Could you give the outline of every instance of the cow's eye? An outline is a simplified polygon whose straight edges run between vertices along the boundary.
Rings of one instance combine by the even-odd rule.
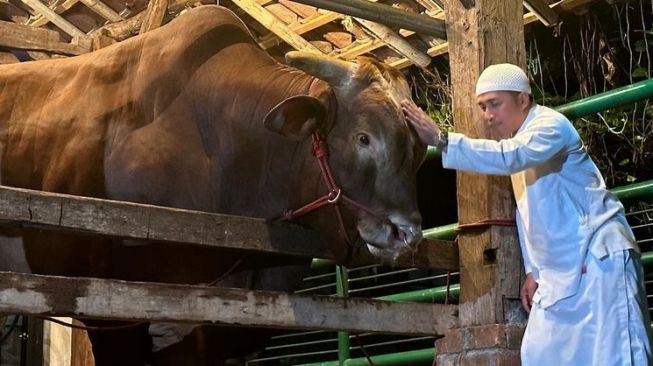
[[[359,142],[364,145],[368,145],[370,144],[370,140],[368,135],[364,134],[359,134],[358,137]]]

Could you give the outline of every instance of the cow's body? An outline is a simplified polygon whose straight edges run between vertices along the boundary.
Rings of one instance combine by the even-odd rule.
[[[57,192],[256,217],[271,218],[323,195],[326,189],[311,150],[310,139],[297,139],[295,135],[317,130],[325,133],[332,153],[330,164],[343,190],[398,226],[394,227],[355,210],[344,210],[347,232],[371,244],[370,249],[394,255],[402,245],[419,241],[419,217],[415,203],[415,172],[425,152],[405,123],[397,103],[410,95],[404,80],[368,60],[368,70],[362,66],[335,81],[318,79],[306,73],[275,62],[254,43],[242,22],[226,9],[210,6],[196,9],[157,30],[90,54],[68,59],[0,66],[0,142],[2,149],[1,182],[5,185]],[[238,260],[242,263],[236,272],[260,265],[260,258],[199,248],[180,249],[173,245],[121,243],[31,231],[17,232],[5,231],[4,235],[22,239],[29,268],[35,273],[91,276],[187,283],[211,282]],[[338,258],[344,258],[347,247],[331,209],[323,209],[299,220],[321,232]],[[140,332],[134,339],[125,338],[125,346],[139,347],[148,342]],[[94,343],[98,364],[116,362],[102,360],[100,341]],[[122,361],[132,350],[107,349],[107,354],[119,354]],[[225,285],[244,286],[243,280],[234,275]],[[361,133],[373,138],[371,144],[362,144]],[[387,119],[395,125],[381,126],[376,120]],[[411,226],[405,234],[398,227]],[[359,124],[366,128],[351,132]],[[342,74],[340,64],[333,71]],[[295,142],[281,135],[295,137]]]

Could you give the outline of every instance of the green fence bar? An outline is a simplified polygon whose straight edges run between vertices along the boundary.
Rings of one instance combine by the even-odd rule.
[[[375,366],[392,366],[409,365],[414,366],[427,365],[431,365],[436,354],[434,347],[430,348],[389,354],[370,357]],[[344,363],[344,366],[369,366],[369,361],[364,357],[359,358],[349,359]],[[305,364],[299,366],[337,366],[340,364],[336,361],[330,361],[328,362],[322,362]]]
[[[336,266],[336,293],[338,297],[348,297],[349,293],[349,284],[348,286],[349,279],[347,267],[341,266]],[[351,357],[350,350],[350,336],[349,332],[340,331],[337,333],[338,343],[338,353],[339,365],[344,365],[347,360]]]
[[[615,194],[620,200],[624,201],[629,200],[642,199],[653,198],[653,180],[651,180],[642,182],[625,186],[618,187],[611,189],[611,192]]]
[[[653,79],[648,79],[630,85],[618,88],[563,105],[554,108],[570,119],[581,117],[589,114],[603,111],[612,108],[636,102],[653,96]]]
[[[646,252],[642,253],[642,257],[641,257],[643,268],[644,266],[645,272],[650,272],[651,268],[652,266],[653,268],[653,252],[649,251],[651,252]]]
[[[397,294],[389,295],[375,298],[379,300],[402,302],[443,302],[447,295],[447,287],[445,286],[438,287],[427,289],[411,291]],[[449,286],[449,300],[457,300],[460,290],[460,285],[456,283]],[[651,259],[653,260],[653,255]]]
[[[638,199],[653,199],[653,180],[650,180],[642,182],[614,188],[609,190],[619,199],[623,201]],[[458,224],[455,223],[429,229],[423,230],[423,235],[425,238],[446,240],[454,240],[456,235],[455,230]]]
[[[423,230],[423,237],[430,239],[450,240],[454,240],[456,236],[456,229],[458,225],[457,223],[452,223],[454,224],[450,224],[438,227]]]

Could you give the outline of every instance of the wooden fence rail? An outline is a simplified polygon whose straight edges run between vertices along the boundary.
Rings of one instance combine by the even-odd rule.
[[[448,305],[413,303],[398,303],[364,299],[347,299],[324,296],[310,296],[292,295],[276,292],[180,285],[132,282],[85,278],[71,278],[0,272],[0,313],[15,313],[65,316],[134,321],[139,320],[175,322],[209,322],[214,324],[301,329],[344,330],[355,332],[375,332],[414,335],[433,335],[458,326],[457,305]]]
[[[45,192],[0,186],[0,224],[109,236],[128,239],[181,243],[206,246],[312,258],[333,258],[316,232],[288,223],[269,223],[262,219],[208,213],[195,211]],[[458,270],[458,254],[456,246],[450,241],[425,240],[415,253],[409,253],[399,258],[394,265],[401,266]],[[363,254],[353,264],[374,263],[378,260],[367,254]]]

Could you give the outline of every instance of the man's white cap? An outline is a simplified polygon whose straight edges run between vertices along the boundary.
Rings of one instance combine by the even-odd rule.
[[[489,65],[480,75],[476,85],[476,95],[479,96],[485,93],[495,91],[510,91],[525,92],[531,95],[531,90],[528,77],[524,71],[519,67],[508,63]]]

